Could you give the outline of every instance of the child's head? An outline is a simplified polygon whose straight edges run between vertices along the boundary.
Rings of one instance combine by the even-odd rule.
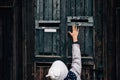
[[[50,77],[51,79],[52,80],[64,80],[64,79],[67,75],[68,74],[68,70],[66,66],[62,61],[58,60],[54,62],[53,62],[52,66],[51,66],[47,75],[46,76],[46,77]]]

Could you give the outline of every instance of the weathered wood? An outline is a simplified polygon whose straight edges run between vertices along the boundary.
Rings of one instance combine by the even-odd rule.
[[[93,66],[84,65],[82,69],[81,79],[84,80],[93,80],[93,75],[92,73],[91,75]]]
[[[44,52],[49,53],[49,56],[52,51],[52,33],[44,33]],[[45,55],[47,55],[46,53]]]
[[[71,16],[71,0],[66,0],[66,16]]]
[[[120,69],[120,64],[118,64],[120,60],[120,44],[119,46],[120,42],[120,22],[119,24],[120,18],[120,8],[117,8],[116,11],[116,80],[119,80],[120,79],[119,72],[120,74],[120,70],[119,67]]]
[[[85,15],[88,16],[92,16],[93,14],[93,0],[85,0]]]
[[[53,11],[53,4],[52,0],[48,0],[48,6],[47,4],[48,8],[48,12],[47,10],[46,14],[47,12],[49,17],[48,20],[52,20],[53,15],[52,17]]]
[[[93,42],[93,36],[94,38],[93,33],[93,27],[92,29],[90,28],[85,28],[85,54],[90,55],[94,56],[92,55],[94,54],[93,51],[93,45],[94,47]],[[92,0],[85,0],[85,15],[90,16],[92,16],[92,11],[93,13],[92,9],[93,10],[92,6],[91,2],[92,4]]]
[[[43,20],[44,17],[44,0],[36,0],[39,1],[39,5],[36,6],[40,9],[38,11],[39,12],[38,18],[39,17],[38,20]],[[40,17],[39,16],[40,16]]]
[[[49,7],[48,3],[49,5],[48,0],[44,0],[44,20],[49,20],[49,15],[48,8],[49,10],[48,6]]]
[[[52,17],[53,15],[53,20],[60,20],[60,0],[53,0],[53,14]]]
[[[81,15],[80,12],[81,14],[81,10],[80,7],[83,6],[79,3],[83,0],[75,0],[75,3],[76,7],[75,8],[76,12],[76,16],[80,16]]]
[[[42,9],[42,5],[40,3],[40,0],[36,0],[36,19],[39,20],[40,19],[40,15],[43,15],[39,13],[41,12],[39,11],[40,9],[40,4],[41,6]]]
[[[60,30],[57,30],[57,33],[53,33],[53,55],[60,55]]]
[[[70,0],[71,2],[71,16],[75,16],[76,14],[76,2],[75,1],[77,0]]]
[[[45,54],[43,55],[50,55],[51,52],[52,54],[52,46],[51,48],[52,44],[52,33],[45,33],[44,31],[44,45],[43,43],[44,47],[44,50]],[[47,20],[52,20],[52,1],[50,0],[49,1],[47,0],[45,2],[45,14],[44,19]],[[41,45],[41,47],[42,47],[42,46]]]
[[[80,27],[80,31],[78,32],[80,32],[78,36],[79,41],[80,45],[81,53],[82,55],[85,54],[85,31],[84,33],[85,29],[84,27]],[[85,9],[84,4],[85,6],[85,0],[76,0],[76,16],[84,16]]]
[[[5,8],[3,9],[8,8],[13,8],[15,1],[13,0],[1,0],[0,3],[0,8]]]
[[[2,61],[2,17],[0,17],[0,61]],[[1,65],[2,65],[2,64],[1,63]],[[1,68],[0,67],[0,69],[1,69]]]
[[[36,44],[36,55],[37,53],[39,56],[40,52],[42,56],[44,54],[41,52],[44,52],[44,44],[43,46],[44,40],[44,30],[39,30],[37,29],[35,33],[37,34],[35,34],[36,38],[35,36]]]
[[[60,36],[61,44],[60,42],[61,45],[60,50],[61,54],[60,52],[61,56],[61,58],[62,56],[64,60],[65,59],[66,53],[66,34],[67,36],[66,31],[67,27],[66,26],[66,0],[61,0],[60,5],[61,3],[61,11],[60,9],[61,13],[60,11],[61,18],[60,16],[61,25],[60,23],[61,30],[60,33],[61,31]]]
[[[51,55],[60,55],[60,34],[59,30],[56,31],[58,32],[54,34],[53,32],[53,48],[52,46],[53,54]],[[53,20],[60,20],[60,0],[53,0]],[[59,26],[58,25],[58,27],[59,27]]]
[[[60,21],[59,22],[60,16],[60,0],[51,0],[47,1],[47,0],[46,1],[40,0],[40,3],[41,5],[37,5],[39,9],[39,6],[41,6],[41,8],[36,12],[39,12],[40,10],[41,14],[39,14],[41,17],[41,19],[36,21],[38,22],[39,23],[36,23],[40,25],[36,26],[36,29],[44,29],[44,30],[48,28],[49,29],[56,29],[58,32]],[[42,30],[37,30],[37,33],[38,35],[39,33],[39,37],[37,34],[36,38],[37,39],[39,40],[36,40],[36,50],[37,54],[42,55],[49,55],[58,54],[59,52],[60,43],[59,42],[59,34],[60,36],[59,32],[53,33],[47,33]],[[55,38],[58,37],[57,39]]]
[[[13,19],[11,15],[12,15],[12,9],[8,8],[9,9],[5,8],[7,9],[0,9],[0,16],[1,14],[0,19],[0,44],[1,42],[0,47],[0,66],[1,64],[0,70],[0,74],[1,74],[0,78],[4,80],[8,80],[6,79],[12,80],[12,74],[11,74],[13,69],[12,66],[13,64],[12,63],[13,47],[12,49],[13,44],[12,46],[13,42],[13,26],[12,22],[13,24]],[[5,74],[7,75],[4,75]]]
[[[35,80],[50,80],[50,78],[46,78],[47,73],[48,75],[49,66],[36,66],[37,68],[36,72],[36,76]]]
[[[83,16],[84,16],[85,12],[84,7],[85,9],[85,0],[80,0],[80,15]]]
[[[21,60],[22,64],[22,74],[23,74],[21,78],[24,80],[28,80],[26,79],[32,80],[32,56],[34,49],[34,34],[35,30],[34,23],[34,0],[28,0],[30,1],[26,0],[23,0],[19,2],[22,2],[22,6],[21,4],[22,8],[19,10],[21,10],[21,14],[22,20],[21,19],[22,23],[22,31],[21,29],[22,37],[22,47],[18,46],[22,49],[22,60],[21,58],[22,62]]]
[[[93,42],[93,36],[94,38],[93,33],[93,28],[85,28],[85,54],[90,55],[88,56],[93,56],[94,52],[93,54],[93,45],[94,47]]]
[[[2,54],[3,56],[2,51],[2,17],[0,17],[0,65],[2,65]],[[3,72],[2,67],[4,66],[0,66],[0,73],[2,73]],[[3,79],[2,76],[3,75],[0,75],[0,79]],[[1,15],[1,14],[0,13],[0,15]]]
[[[84,27],[80,27],[80,31],[78,32],[80,32],[78,36],[78,37],[80,44],[81,54],[85,54],[85,28]]]

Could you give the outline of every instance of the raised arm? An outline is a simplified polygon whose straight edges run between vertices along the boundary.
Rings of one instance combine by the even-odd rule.
[[[81,67],[82,69],[81,62],[81,56],[80,45],[78,44],[78,40],[79,28],[75,27],[77,26],[72,26],[72,32],[69,32],[69,33],[71,36],[73,40],[72,49],[72,63],[71,68],[72,66],[71,71],[72,71],[79,77],[77,78],[80,78],[81,72]],[[81,79],[79,79],[77,79],[79,80]]]

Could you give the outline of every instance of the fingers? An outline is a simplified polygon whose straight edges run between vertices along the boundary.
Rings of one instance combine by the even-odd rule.
[[[77,28],[74,28],[77,26],[73,25],[72,27],[72,31],[73,31]]]
[[[77,26],[73,25],[72,27],[72,31],[78,31],[79,33],[79,28]]]
[[[72,37],[72,34],[69,30],[68,32]]]

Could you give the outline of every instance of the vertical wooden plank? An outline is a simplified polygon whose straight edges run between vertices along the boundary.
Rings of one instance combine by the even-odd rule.
[[[47,53],[43,55],[50,55],[51,52],[52,54],[52,40],[53,42],[52,37],[52,33],[46,32],[44,32],[44,52]]]
[[[72,45],[71,47],[72,42],[71,37],[68,33],[67,35],[66,40],[66,44],[68,45],[66,45],[68,49],[67,50],[67,55],[66,53],[67,57],[69,56],[72,56],[71,50],[72,52]],[[66,0],[66,15],[67,17],[72,15],[71,12],[71,0]],[[73,29],[69,26],[67,26],[67,31],[71,31]]]
[[[44,51],[46,54],[44,55],[49,55],[46,53],[52,53],[52,40],[53,42],[52,37],[52,33],[48,33],[44,32]],[[45,6],[44,9],[45,7],[44,19],[47,20],[52,20],[52,0],[45,0],[44,4],[45,2]]]
[[[56,55],[58,53],[57,48],[57,33],[53,33],[52,35],[54,36],[52,37],[53,39],[52,43],[53,41],[52,45],[53,44],[52,48],[53,54],[51,55]],[[59,36],[59,35],[58,34],[58,36]]]
[[[71,0],[71,16],[75,16],[76,14],[76,0]]]
[[[38,41],[39,44],[39,48],[38,46],[40,53],[42,53],[43,55],[44,49],[44,44],[43,46],[44,40],[43,36],[44,38],[44,30],[39,30],[39,37],[38,35],[39,39],[38,38],[39,42]]]
[[[90,55],[88,56],[93,56],[93,45],[94,47],[93,42],[93,28],[86,28],[85,31],[85,54]]]
[[[90,73],[92,73],[91,68],[92,70],[92,66],[89,66],[83,65],[81,77],[82,80],[95,80],[93,78],[93,74]]]
[[[23,65],[22,70],[24,68],[23,72],[25,69],[25,73],[21,74],[25,77],[24,78],[23,80],[28,80],[26,79],[30,80],[34,80],[32,78],[32,56],[34,55],[32,55],[34,51],[34,31],[35,33],[34,24],[34,0],[21,0],[24,2],[22,3],[21,4],[21,5],[25,3],[27,4],[24,5],[26,9],[25,8],[26,11],[22,13],[24,13],[26,14],[22,14],[25,16],[23,17],[21,13],[22,19],[21,21],[24,21],[25,18],[26,21],[22,23],[24,23],[27,25],[22,24],[24,25],[22,29],[23,31],[24,34],[25,32],[24,36],[20,37],[25,40],[22,41],[25,41],[23,45],[22,44],[23,54],[22,56],[20,52],[21,57],[20,60],[22,57],[23,61]],[[24,45],[24,50],[23,48]],[[24,60],[23,58],[24,56]],[[21,11],[21,8],[20,9]]]
[[[60,13],[61,16],[60,21],[61,21],[60,28],[61,28],[60,33],[61,34],[60,37],[61,45],[60,43],[61,47],[61,51],[60,49],[61,55],[63,58],[64,59],[65,59],[66,53],[66,32],[67,32],[66,28],[67,30],[66,25],[66,0],[61,0],[60,5],[61,3],[61,7],[60,10],[61,8]]]
[[[0,15],[0,62],[2,59],[2,17]]]
[[[85,16],[92,16],[93,14],[93,0],[85,0]]]
[[[88,27],[88,29],[86,26],[85,31],[85,54],[90,55],[88,56],[93,56],[93,45],[94,47],[93,42],[93,29],[92,31],[93,27],[92,29]],[[92,5],[92,0],[85,0],[85,16],[92,16],[92,8],[93,10]]]
[[[0,16],[0,65],[2,65],[2,17]],[[0,66],[0,73],[2,74],[3,71],[2,71],[2,66]],[[0,75],[0,79],[4,79],[2,78],[2,75]],[[0,14],[1,15],[1,13]],[[1,12],[1,11],[0,11]]]
[[[48,9],[47,13],[48,11],[49,20],[52,20],[53,16],[52,17],[53,11],[53,1],[52,0],[48,0],[48,7],[49,5]]]
[[[41,0],[36,0],[36,12],[37,10],[36,14],[37,16],[36,17],[38,21],[40,17],[39,18],[40,14],[39,12],[40,8],[39,10],[40,6],[39,4],[40,2],[39,1]]]
[[[38,30],[35,30],[35,55],[38,55],[39,53],[39,44],[38,46],[39,42],[39,36],[38,38],[39,34]]]
[[[45,20],[52,20],[52,0],[44,0],[44,11],[45,9],[44,16]]]
[[[35,37],[36,43],[35,41],[36,47],[36,54],[39,55],[43,55],[44,49],[44,44],[43,46],[44,40],[43,36],[44,38],[44,31],[42,30],[37,30],[36,28],[36,32],[34,33],[36,33]],[[44,16],[43,15],[43,3],[44,5],[43,0],[39,0],[38,2],[40,3],[36,3],[40,5],[38,5],[39,9],[38,7],[39,11],[37,12],[39,12],[39,16],[37,17],[39,17],[37,21],[37,25],[35,26],[39,27],[38,22],[39,20],[43,20]]]
[[[66,14],[67,16],[71,16],[71,0],[66,0]]]
[[[23,45],[23,55],[22,56],[23,57],[23,64],[24,66],[23,66],[23,73],[24,75],[23,75],[23,80],[25,80],[27,75],[27,57],[26,56],[27,56],[27,51],[25,47],[26,46],[26,27],[27,27],[27,21],[26,21],[26,17],[28,16],[26,14],[27,12],[26,6],[27,4],[26,4],[26,1],[22,1],[22,4],[25,7],[22,9],[22,14],[23,16],[22,17],[23,19],[22,19],[22,28],[24,29],[22,31],[23,31],[23,33],[22,35],[25,40],[23,42],[24,45]],[[36,14],[39,15],[39,14]],[[38,11],[38,10],[37,10]],[[38,12],[37,13],[38,13]]]
[[[44,20],[48,20],[49,18],[49,7],[48,9],[49,5],[48,0],[44,0]]]
[[[39,17],[38,15],[39,19],[39,20],[43,20],[43,13],[44,15],[43,10],[43,4],[44,4],[43,0],[39,0]]]
[[[43,55],[44,47],[43,43],[44,39],[43,37],[44,35],[44,31],[42,30],[37,30],[36,28],[35,37],[35,41],[36,53],[35,51],[36,55],[39,55],[40,52],[40,55]],[[37,18],[36,22],[37,20],[36,26],[39,27],[38,22],[39,20],[43,20],[44,16],[43,18],[43,4],[44,4],[43,0],[37,0]]]
[[[80,16],[84,16],[85,12],[85,0],[80,0]]]
[[[81,53],[82,54],[86,53],[85,52],[85,28],[83,27],[79,27],[80,29],[78,37],[80,45]]]
[[[38,20],[39,12],[39,0],[36,0],[35,3],[35,10],[34,8],[35,12],[35,27],[38,27],[38,22],[39,18]],[[38,33],[36,29],[35,32],[35,54],[36,56],[39,52],[38,51]]]
[[[56,33],[53,33],[53,45],[52,49],[54,54],[52,55],[59,55],[60,53],[59,49],[60,51],[60,34],[58,29]]]
[[[12,47],[13,47],[12,51],[13,49],[12,54],[12,62],[13,60],[11,67],[12,65],[11,74],[11,79],[9,80],[14,80],[18,79],[19,80],[23,79],[23,75],[22,77],[23,73],[23,70],[22,72],[23,67],[22,62],[23,64],[22,59],[23,59],[22,56],[23,55],[22,52],[23,52],[22,49],[23,48],[22,45],[22,41],[25,41],[21,39],[23,39],[22,33],[23,34],[22,30],[21,32],[22,28],[22,23],[21,25],[22,19],[21,21],[22,17],[21,14],[21,10],[20,6],[22,1],[16,1],[17,5],[16,3],[17,6],[13,8],[13,17],[14,15],[13,20],[13,32],[12,30],[13,34],[13,42]]]
[[[81,13],[81,7],[80,9],[81,5],[82,7],[81,0],[76,0],[76,5],[75,3],[76,7],[75,6],[76,10],[76,16],[81,16],[80,11]]]
[[[59,54],[61,57],[60,53],[60,45],[61,47],[60,42],[60,30],[57,30],[57,34],[55,35],[57,35],[56,40],[56,48],[57,52],[56,52],[58,56]]]
[[[72,16],[76,16],[76,0],[68,0],[67,3],[68,1],[67,5],[68,9],[66,7],[66,10],[70,12],[67,12],[66,13],[67,15]],[[70,35],[68,33],[68,40],[67,38],[68,42],[68,47],[67,45],[68,49],[68,55],[69,57],[72,56],[72,39]],[[68,29],[70,31],[72,31],[72,27],[69,26]],[[70,9],[71,10],[69,10],[69,9]]]
[[[105,48],[107,45],[106,46],[107,37],[104,36],[107,36],[107,33],[106,20],[104,22],[103,17],[105,17],[105,15],[102,16],[100,13],[100,10],[102,10],[104,8],[106,12],[106,6],[105,8],[103,3],[106,3],[106,0],[100,0],[96,1],[94,0],[94,10],[95,8],[94,13],[95,21],[94,19],[95,31],[95,35],[96,33],[95,40],[95,48],[96,46],[95,51],[95,56],[97,64],[96,62],[95,66],[96,64],[96,68],[100,66],[99,65],[103,65],[105,70],[105,67],[106,69],[105,65],[107,66],[106,62],[105,64],[106,65],[101,64],[101,61],[104,61],[105,62],[107,58],[106,54],[107,52],[106,53]],[[104,76],[105,78],[106,74],[105,72]],[[103,53],[104,57],[100,55],[102,55]],[[105,11],[101,11],[102,13]],[[102,45],[105,44],[104,46]],[[105,43],[104,41],[105,39]],[[100,58],[101,56],[101,60]],[[102,7],[103,5],[103,8]],[[106,25],[103,25],[104,24]]]
[[[119,74],[120,72],[120,64],[118,64],[120,60],[120,44],[119,46],[120,42],[120,22],[119,24],[120,18],[120,9],[119,7],[116,11],[116,76],[117,78],[115,79],[119,80],[120,78]]]
[[[68,44],[67,42],[68,46],[67,44],[68,49],[68,53],[67,56],[72,57],[72,38],[69,33],[68,35],[67,38],[68,36],[67,40]],[[68,26],[68,31],[71,31],[72,33],[72,27],[70,26]]]
[[[53,0],[53,20],[59,20],[60,18],[60,0]]]
[[[60,39],[59,41],[60,37],[59,31],[58,29],[56,33],[53,33],[53,51],[54,55],[59,55],[60,51],[59,52],[60,46],[60,42],[59,44]],[[53,0],[53,20],[60,20],[60,0]],[[55,27],[59,27],[61,26],[57,26]]]
[[[84,12],[84,0],[76,0],[76,16],[83,16]],[[84,49],[85,45],[84,47],[85,43],[84,36],[85,31],[84,33],[84,27],[78,27],[80,28],[80,32],[78,37],[79,39],[80,46],[81,50],[81,54],[84,54]]]
[[[76,0],[76,16],[83,16],[84,14],[84,1],[86,0]]]
[[[35,36],[35,46],[36,50],[35,54],[38,55],[42,55],[42,51],[43,53],[44,51],[44,44],[43,46],[44,38],[43,39],[44,35],[43,33],[45,32],[42,30],[36,29]],[[39,54],[40,52],[41,54]]]
[[[37,66],[37,74],[36,72],[37,75],[35,80],[50,80],[50,78],[48,78],[44,77],[48,74],[49,66],[44,66],[40,65],[42,66]]]
[[[13,44],[12,46],[13,42],[13,23],[12,25],[13,21],[13,16],[11,16],[13,12],[12,13],[12,9],[1,9],[0,14],[1,12],[1,16],[2,20],[1,18],[2,22],[2,26],[1,24],[0,27],[2,30],[2,35],[0,35],[0,37],[2,40],[1,39],[2,43],[1,45],[0,43],[0,48],[2,48],[2,53],[0,53],[0,57],[2,57],[2,60],[0,62],[3,62],[1,63],[0,64],[3,64],[1,65],[0,65],[2,68],[0,70],[2,69],[2,72],[0,78],[2,75],[2,79],[5,80],[9,80],[7,79],[12,80],[13,75],[11,75],[11,73],[13,70],[12,66],[13,67],[12,57],[13,59],[12,55],[13,57]],[[15,69],[15,74],[16,72],[16,67]],[[4,74],[6,75],[3,75]],[[15,77],[16,79],[16,76]]]

